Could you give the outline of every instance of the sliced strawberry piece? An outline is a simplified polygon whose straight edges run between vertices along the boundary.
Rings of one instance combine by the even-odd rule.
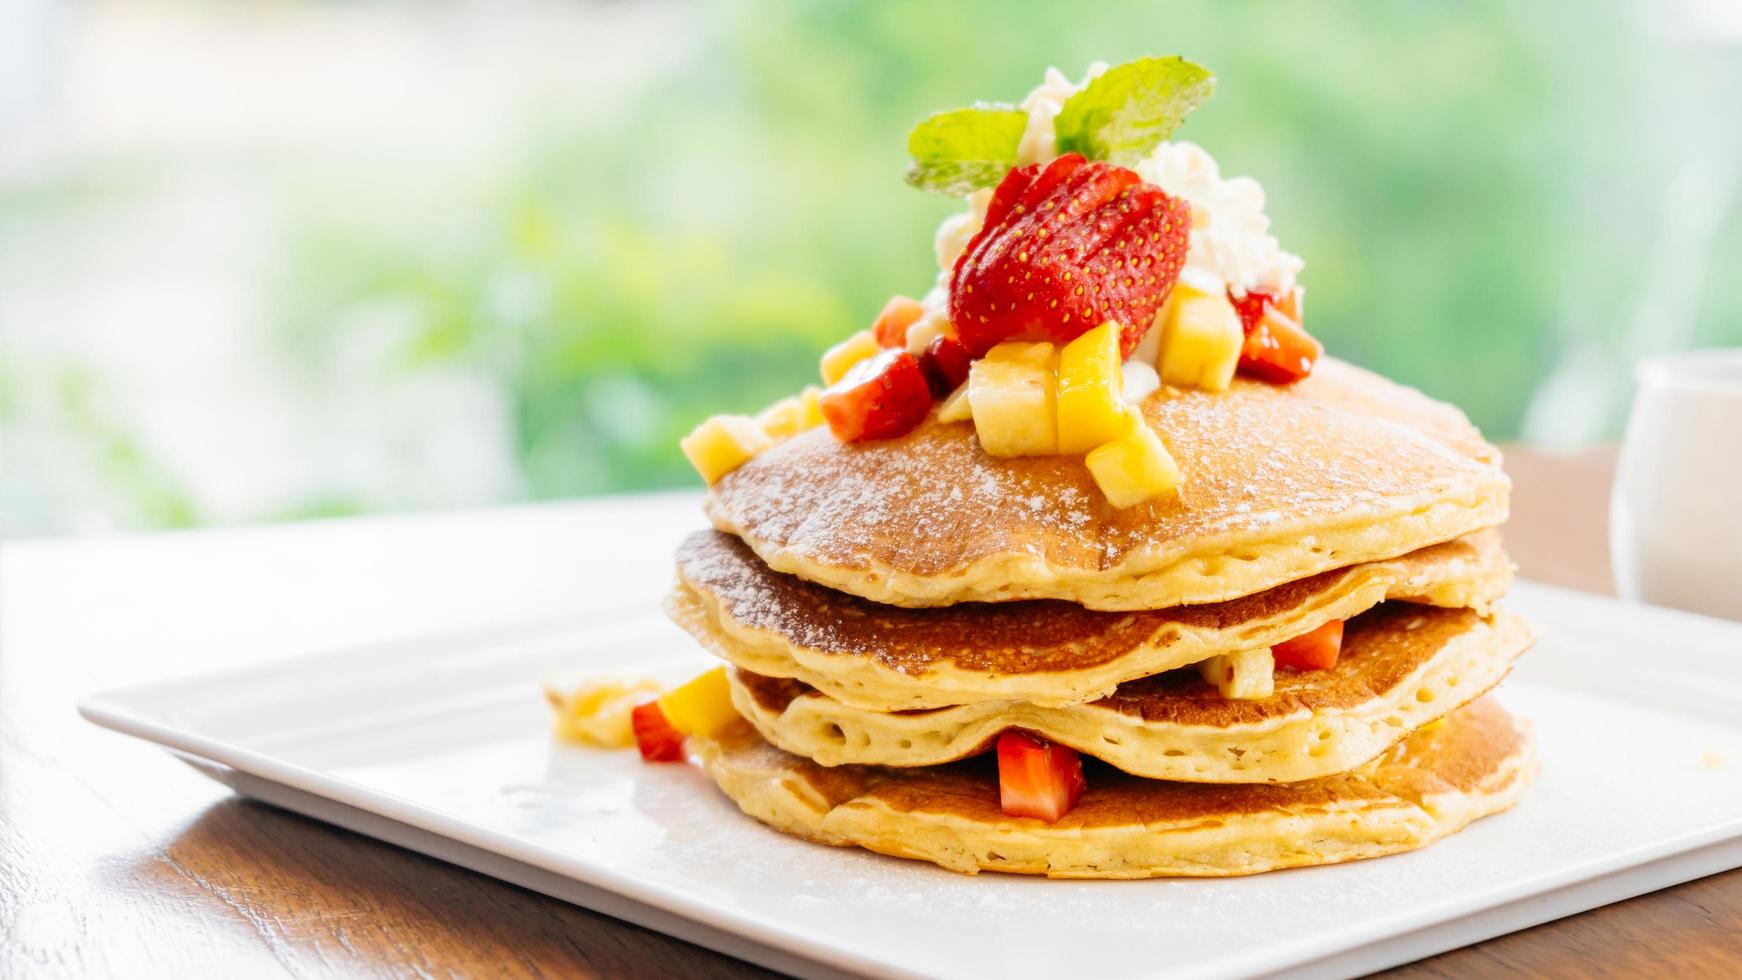
[[[930,343],[920,357],[920,364],[934,397],[942,398],[953,392],[967,380],[973,358],[962,344],[954,338],[940,335]]]
[[[1053,744],[1023,731],[1008,730],[999,737],[997,747],[1001,808],[1006,815],[1034,817],[1049,822],[1057,821],[1074,807],[1086,787],[1079,754],[1071,749]]]
[[[1248,291],[1244,297],[1236,298],[1230,290],[1228,297],[1237,312],[1245,334],[1250,335],[1257,326],[1263,315],[1267,306],[1275,304],[1275,300],[1271,295],[1255,291]]]
[[[1344,620],[1332,620],[1310,632],[1273,646],[1271,652],[1277,667],[1285,667],[1297,670],[1309,670],[1326,669],[1335,666],[1339,657],[1344,631]]]
[[[1244,297],[1236,298],[1230,290],[1227,296],[1238,312],[1245,334],[1251,334],[1268,308],[1273,308],[1279,313],[1299,326],[1303,321],[1300,313],[1302,293],[1301,287],[1297,284],[1288,293],[1279,295],[1250,290]]]
[[[631,725],[641,757],[647,762],[661,762],[684,761],[683,733],[670,723],[656,700],[636,706],[631,712]]]
[[[880,347],[888,348],[905,346],[908,328],[924,314],[924,309],[919,301],[903,295],[895,295],[887,303],[873,323],[872,332]]]
[[[917,359],[903,349],[891,348],[858,363],[840,380],[823,392],[819,399],[819,409],[837,438],[845,442],[892,438],[905,434],[925,418],[931,407],[932,393]]]
[[[1012,169],[998,185],[988,203],[987,211],[982,227],[1002,224],[1018,200],[1033,182],[1043,168],[1042,164],[1032,164],[1027,166]]]
[[[1316,361],[1323,353],[1323,346],[1297,323],[1272,306],[1267,308],[1257,325],[1246,337],[1238,365],[1238,371],[1267,382],[1285,384],[1300,380],[1310,374]]]
[[[996,344],[1008,340],[1048,341],[1063,344],[1109,320],[1121,323],[1121,349],[1127,357],[1144,335],[1178,277],[1186,255],[1190,225],[1190,206],[1145,183],[1131,170],[1067,153],[1048,164],[1012,169],[994,192],[983,228],[972,238],[952,269],[948,314],[967,352],[979,357]]]

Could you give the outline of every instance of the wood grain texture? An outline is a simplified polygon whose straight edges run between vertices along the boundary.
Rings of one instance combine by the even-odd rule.
[[[197,671],[235,661],[232,636],[160,619],[161,612],[133,607],[126,576],[181,560],[241,564],[240,554],[272,549],[280,588],[351,574],[304,564],[289,542],[344,537],[338,530],[309,527],[261,537],[226,551],[224,535],[38,545],[0,554],[0,976],[497,976],[670,977],[767,975],[759,968],[379,842],[235,797],[155,748],[96,729],[78,719],[70,707],[79,695],[114,684]],[[1401,967],[1392,977],[1742,975],[1742,870],[1718,875]],[[1512,449],[1508,461],[1517,485],[1508,543],[1527,577],[1608,592],[1605,520],[1612,453],[1561,459]],[[518,542],[546,534],[555,511],[491,525],[452,545],[473,554],[496,547],[502,561],[513,560]],[[417,524],[386,524],[375,549],[411,548]],[[295,653],[317,635],[284,629],[262,656]],[[324,587],[341,597],[358,584],[342,580]],[[45,588],[65,599],[50,614]],[[357,581],[379,573],[362,561]],[[121,564],[128,573],[96,574]],[[310,599],[311,610],[336,600]]]

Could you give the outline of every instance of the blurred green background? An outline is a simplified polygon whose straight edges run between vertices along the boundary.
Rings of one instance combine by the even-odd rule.
[[[1077,78],[1089,62],[1180,51],[1214,69],[1220,88],[1180,133],[1266,186],[1274,231],[1305,260],[1309,326],[1333,352],[1459,404],[1492,436],[1570,447],[1614,436],[1626,414],[1632,362],[1662,349],[1742,343],[1742,222],[1738,216],[1741,31],[1727,4],[1622,2],[1328,3],[1273,2],[957,3],[68,4],[26,0],[10,103],[0,104],[0,513],[7,534],[239,523],[695,485],[675,442],[709,412],[752,410],[812,380],[818,351],[869,320],[891,292],[923,293],[935,273],[931,232],[954,205],[903,185],[905,133],[928,112],[981,99],[1017,102],[1051,64]]]

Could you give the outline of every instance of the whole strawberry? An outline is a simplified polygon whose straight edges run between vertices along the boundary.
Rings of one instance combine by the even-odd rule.
[[[982,230],[972,238],[952,270],[948,313],[960,341],[977,357],[1006,339],[1064,343],[1109,320],[1121,323],[1122,352],[1127,355],[1137,346],[1177,279],[1186,256],[1191,219],[1189,205],[1146,183],[1131,170],[1069,153],[1042,167],[1038,164],[1012,169],[994,191]]]

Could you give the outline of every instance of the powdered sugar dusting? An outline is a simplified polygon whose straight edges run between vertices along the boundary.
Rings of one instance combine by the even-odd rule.
[[[1142,409],[1183,470],[1180,494],[1121,511],[1107,504],[1080,458],[1062,456],[998,459],[981,452],[970,426],[927,424],[902,439],[845,446],[820,429],[786,441],[723,479],[710,496],[710,511],[720,526],[741,534],[779,568],[778,555],[870,576],[885,570],[925,578],[958,575],[990,558],[1017,574],[1039,571],[1022,563],[1035,560],[1049,568],[1097,572],[1134,562],[1149,567],[1180,558],[1207,538],[1218,538],[1220,551],[1300,538],[1316,530],[1410,514],[1433,502],[1503,493],[1504,476],[1481,460],[1494,452],[1455,410],[1327,358],[1309,381],[1285,388],[1241,380],[1224,393],[1169,388],[1147,400]]]

